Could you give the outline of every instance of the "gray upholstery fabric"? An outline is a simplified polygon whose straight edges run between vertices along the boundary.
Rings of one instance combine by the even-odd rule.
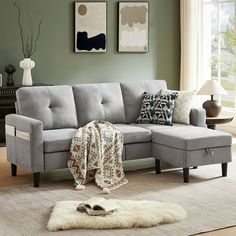
[[[123,160],[125,160],[126,156],[125,145],[123,145],[122,159]]]
[[[45,87],[26,87],[18,89],[16,93],[19,114],[43,121],[43,128],[45,129],[73,128],[77,128],[78,124],[74,99],[72,89],[70,86],[48,86],[50,87],[43,86]]]
[[[47,153],[65,151],[69,151],[71,144],[72,137],[74,136],[77,131],[77,129],[56,129],[54,130],[47,130],[43,131],[43,138],[44,152]]]
[[[123,97],[125,108],[126,122],[129,123],[134,123],[137,118],[138,118],[140,111],[142,103],[143,97],[143,93],[146,92],[152,93],[156,93],[162,89],[167,89],[166,85],[166,81],[162,80],[148,80],[146,81],[126,82],[121,83],[121,86]]]
[[[116,124],[114,125],[120,129],[120,130],[124,135],[124,144],[134,143],[138,143],[149,142],[151,141],[151,131],[140,127],[136,127],[131,125],[121,124]]]
[[[170,164],[174,167],[185,167],[185,150],[178,149],[163,145],[154,143],[152,143],[152,156],[162,161],[166,162]]]
[[[128,160],[151,157],[153,156],[172,165],[180,167],[187,167],[226,162],[231,161],[231,144],[232,140],[231,135],[223,132],[202,128],[200,127],[206,127],[205,123],[206,117],[204,109],[192,109],[190,116],[191,125],[179,124],[175,123],[171,126],[152,124],[133,124],[139,114],[144,92],[156,93],[162,89],[166,89],[166,81],[149,80],[151,81],[129,82],[120,84],[116,83],[77,85],[73,86],[73,91],[70,86],[38,87],[34,87],[22,88],[17,91],[17,112],[25,116],[13,114],[6,117],[6,124],[16,127],[17,130],[30,133],[30,140],[25,139],[10,135],[6,135],[7,155],[8,160],[18,166],[26,168],[33,172],[39,172],[51,169],[63,168],[67,168],[67,161],[72,137],[76,132],[78,127],[84,125],[93,120],[106,120],[116,125],[124,135],[124,145],[122,157],[123,160]],[[214,154],[212,157],[206,150],[206,148],[212,148]]]
[[[17,102],[15,102],[15,106],[16,114],[19,114],[19,111]]]
[[[44,155],[45,165],[45,170],[49,170],[58,169],[68,168],[67,164],[69,153],[69,151],[64,151],[62,152],[45,153]],[[124,146],[122,156],[122,160],[125,160],[125,144]]]
[[[203,149],[190,151],[187,151],[185,155],[186,155],[185,166],[187,167],[194,166],[198,166],[211,164],[224,163],[231,162],[232,160],[231,155],[232,157],[231,150],[231,146],[228,146],[224,147],[220,147],[212,148],[213,155],[212,156]]]
[[[192,108],[190,114],[190,124],[194,126],[201,127],[206,127],[206,113],[205,109],[201,108]]]
[[[146,143],[137,143],[129,144],[125,145],[125,160],[129,160],[140,159],[145,158],[152,157],[152,143],[150,142]]]
[[[212,148],[213,153],[212,157],[209,153],[207,153],[205,149],[193,150],[188,150],[188,151],[175,148],[153,143],[152,146],[152,152],[154,157],[160,160],[168,163],[175,167],[189,167],[206,165],[211,164],[223,163],[230,162],[231,160],[231,146],[221,147]]]
[[[104,120],[108,121],[112,123],[126,123],[125,116],[124,105],[121,90],[119,83],[102,83],[100,84],[85,84],[77,85],[73,86],[73,90],[74,94],[77,111],[79,126],[83,126],[93,120]]]
[[[45,153],[44,157],[45,161],[45,170],[59,169],[68,168],[67,165],[68,158],[69,154],[69,151],[64,151],[66,152],[59,152],[49,153]]]
[[[18,130],[30,133],[30,141],[19,138],[15,136],[7,135],[6,134],[7,157],[8,161],[15,164],[28,169],[33,172],[37,172],[44,171],[43,145],[42,133],[43,129],[43,124],[41,121],[27,117],[15,114],[11,114],[6,116],[6,124],[13,126]]]
[[[133,126],[142,128],[147,129],[151,131],[169,130],[172,130],[176,128],[181,128],[179,127],[185,128],[190,126],[191,127],[190,125],[183,124],[177,123],[173,123],[173,126],[164,125],[154,124],[139,124],[131,123],[133,124],[129,124]]]
[[[152,138],[152,142],[170,147],[186,150],[194,150],[207,148],[216,147],[230,146],[232,142],[232,136],[229,134],[224,132],[198,127],[189,126],[185,127],[181,127],[172,129],[156,131],[153,131]]]

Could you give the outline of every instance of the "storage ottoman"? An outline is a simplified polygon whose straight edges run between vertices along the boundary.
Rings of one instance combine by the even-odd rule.
[[[153,131],[152,138],[153,145],[152,143],[153,154],[156,159],[156,173],[159,174],[161,173],[160,165],[160,161],[164,161],[176,167],[183,167],[184,178],[184,182],[189,182],[189,167],[195,167],[203,165],[222,163],[222,176],[227,176],[227,163],[231,161],[231,150],[232,138],[230,134],[224,132],[198,127],[190,126],[182,127],[165,130]]]

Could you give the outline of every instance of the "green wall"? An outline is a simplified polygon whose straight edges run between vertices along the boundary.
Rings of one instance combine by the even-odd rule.
[[[36,63],[36,67],[32,70],[33,81],[57,84],[71,84],[80,83],[103,82],[154,79],[167,79],[168,87],[174,89],[179,88],[180,48],[179,0],[150,0],[149,27],[149,52],[144,54],[140,53],[117,53],[117,1],[113,0],[108,0],[108,49],[106,53],[83,53],[77,54],[73,52],[74,40],[73,0],[20,0],[20,2],[26,3],[26,7],[37,21],[42,15],[43,19],[42,28],[37,50],[35,54],[32,58]],[[17,13],[10,0],[0,0],[0,73],[2,73],[5,81],[6,75],[3,70],[5,65],[10,63],[17,66],[17,71],[15,74],[15,81],[21,84],[22,72],[18,65],[23,56],[21,50],[19,31],[17,24]]]

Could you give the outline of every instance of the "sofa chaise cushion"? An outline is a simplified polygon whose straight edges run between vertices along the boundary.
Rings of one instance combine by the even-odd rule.
[[[52,129],[69,128],[77,128],[78,124],[75,105],[72,88],[69,86],[45,86],[41,87],[25,87],[18,89],[16,93],[17,101],[17,106],[19,114],[25,116],[33,118],[42,121],[44,130]]]
[[[189,126],[184,127],[180,127],[172,129],[167,129],[152,131],[152,142],[158,144],[164,145],[170,147],[185,150],[194,150],[210,148],[219,147],[230,146],[232,138],[231,135],[224,132],[209,129],[205,128]]]
[[[151,131],[141,127],[136,127],[131,125],[121,124],[115,124],[115,126],[119,128],[124,135],[124,144],[139,143],[143,143],[152,141],[151,140]]]
[[[183,128],[192,127],[192,126],[184,124],[177,123],[173,123],[173,126],[162,125],[158,124],[138,124],[132,123],[134,124],[130,124],[136,127],[138,127],[146,129],[152,131],[158,132],[159,131],[168,130],[172,129],[171,130],[182,127]]]
[[[124,106],[121,89],[119,83],[102,83],[100,84],[82,84],[73,86],[74,96],[77,110],[77,114],[79,126],[85,125],[91,121],[96,120],[104,120],[108,121],[112,123],[126,123]]]
[[[138,117],[139,116],[142,103],[143,97],[144,92],[153,93],[157,93],[162,89],[167,90],[166,81],[162,80],[145,80],[147,81],[143,81],[137,82],[139,81],[131,82],[122,82],[121,84],[121,88],[123,96],[125,108],[126,122],[129,123],[134,123],[135,121]]]
[[[78,129],[56,129],[54,130],[47,130],[43,131],[43,140],[44,152],[49,153],[55,152],[68,151],[70,148],[72,138],[75,134],[77,130]]]

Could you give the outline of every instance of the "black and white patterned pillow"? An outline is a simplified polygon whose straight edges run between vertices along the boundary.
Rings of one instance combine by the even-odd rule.
[[[177,92],[171,93],[167,95],[160,95],[160,93],[156,94],[152,94],[145,92],[144,95],[143,102],[140,113],[139,117],[136,119],[136,123],[151,123],[167,125],[173,125],[172,122],[172,117],[175,101],[178,95],[178,93]]]
[[[154,94],[149,93],[144,91],[142,104],[139,117],[136,119],[135,123],[150,123],[151,120],[153,115],[155,103],[158,98],[161,94],[161,89],[158,93]]]
[[[172,117],[175,103],[177,96],[178,98],[178,93],[176,92],[165,95],[161,95],[156,101],[154,109],[151,123],[159,124],[168,125],[172,126]]]

